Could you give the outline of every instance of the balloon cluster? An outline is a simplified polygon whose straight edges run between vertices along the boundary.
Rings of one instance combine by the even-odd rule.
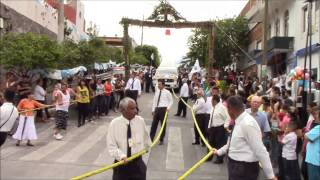
[[[291,79],[291,81],[298,80],[303,80],[304,78],[304,72],[302,68],[297,66],[297,67],[293,69],[289,72],[289,76]],[[309,80],[309,78],[310,76],[308,72],[306,72],[305,75],[305,79],[308,80]]]

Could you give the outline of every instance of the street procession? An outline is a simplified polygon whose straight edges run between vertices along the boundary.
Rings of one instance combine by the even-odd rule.
[[[0,179],[6,180],[17,179],[61,179],[80,180],[84,179],[123,180],[181,180],[185,179],[240,180],[320,180],[320,0],[215,0],[207,1],[185,0],[137,0],[127,1],[105,0],[1,0],[0,9]]]

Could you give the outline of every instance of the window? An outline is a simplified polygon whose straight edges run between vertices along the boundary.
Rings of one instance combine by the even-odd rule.
[[[275,23],[275,36],[279,36],[280,26],[280,22],[278,18]]]
[[[286,36],[286,38],[289,34],[289,11],[287,10],[284,15],[284,36]]]
[[[303,24],[302,22],[303,26],[303,32],[306,32],[307,31],[308,21],[308,9],[306,5],[302,10],[303,10]]]
[[[257,50],[261,50],[262,48],[262,41],[261,40],[257,41],[255,50],[256,49]]]

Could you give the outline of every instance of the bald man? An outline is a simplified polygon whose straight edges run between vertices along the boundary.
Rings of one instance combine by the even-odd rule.
[[[258,111],[259,108],[262,102],[262,98],[256,95],[252,97],[251,102],[251,108],[245,110],[251,115],[252,115],[257,122],[261,130],[263,139],[263,141],[268,151],[269,149],[269,142],[268,133],[272,132],[271,131],[270,126],[268,120],[267,114],[264,112]]]

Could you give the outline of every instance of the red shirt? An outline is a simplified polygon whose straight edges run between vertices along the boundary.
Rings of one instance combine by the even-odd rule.
[[[112,85],[110,83],[106,82],[104,85],[105,91],[105,96],[110,96],[112,91]]]

